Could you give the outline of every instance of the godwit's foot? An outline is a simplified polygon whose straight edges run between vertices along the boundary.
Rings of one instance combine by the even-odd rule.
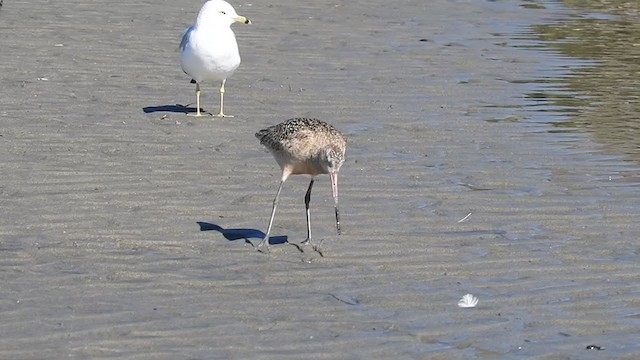
[[[222,113],[219,113],[215,115],[216,117],[225,118],[225,117],[232,118],[235,116],[233,115],[228,115],[221,112]]]
[[[302,247],[300,245],[290,242],[287,241],[287,243],[292,245],[296,247],[301,253],[304,253],[304,251]]]
[[[256,248],[257,251],[263,253],[270,253],[270,246],[268,238],[264,238],[258,245]]]
[[[211,114],[207,113],[203,113],[199,111],[195,113],[187,113],[187,116],[196,117],[200,117],[211,116]]]
[[[305,246],[310,245],[314,251],[316,251],[321,257],[325,257],[324,256],[320,248],[322,241],[317,245],[313,244],[310,238],[308,238],[302,242],[301,245]]]

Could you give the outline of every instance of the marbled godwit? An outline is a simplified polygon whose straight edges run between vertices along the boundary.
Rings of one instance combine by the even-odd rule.
[[[282,170],[281,180],[274,201],[268,228],[264,238],[258,246],[259,251],[264,245],[269,250],[269,236],[272,226],[279,196],[285,181],[290,175],[305,174],[311,175],[311,180],[305,196],[305,200],[307,227],[307,239],[301,244],[310,244],[321,254],[318,246],[311,244],[311,230],[309,205],[312,187],[316,176],[320,174],[330,174],[332,192],[335,204],[336,226],[338,234],[341,233],[339,217],[338,200],[338,185],[337,178],[338,172],[344,161],[346,146],[346,137],[328,123],[316,119],[300,118],[292,118],[281,123],[259,131],[255,135],[260,141],[272,154]]]
[[[196,84],[196,104],[197,112],[194,116],[200,117],[200,83],[204,81],[221,81],[220,94],[220,110],[217,117],[232,117],[223,113],[224,97],[224,88],[227,78],[232,75],[239,65],[241,61],[235,36],[230,27],[235,22],[250,24],[250,20],[237,14],[234,8],[224,0],[209,0],[203,6],[198,15],[196,23],[185,31],[180,44],[181,56],[181,66],[184,72],[193,78],[191,82]]]

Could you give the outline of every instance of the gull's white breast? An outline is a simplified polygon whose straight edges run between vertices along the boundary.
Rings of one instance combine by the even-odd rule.
[[[183,71],[189,75],[198,82],[209,80],[212,81],[221,81],[231,76],[238,67],[241,61],[235,36],[232,30],[227,26],[220,26],[208,28],[193,26],[183,35],[188,38],[183,40],[183,47],[181,53],[181,64]]]

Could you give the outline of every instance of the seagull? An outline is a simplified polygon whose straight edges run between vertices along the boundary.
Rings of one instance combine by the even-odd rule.
[[[184,31],[179,48],[181,52],[180,58],[182,70],[192,78],[191,83],[196,83],[196,114],[188,114],[197,117],[203,116],[200,110],[200,84],[204,81],[221,81],[220,91],[220,110],[216,117],[233,117],[224,113],[223,108],[224,88],[227,78],[232,75],[239,65],[241,61],[235,36],[230,26],[235,22],[250,24],[250,20],[243,16],[238,15],[233,7],[224,0],[209,0],[204,4],[199,13],[195,24]]]

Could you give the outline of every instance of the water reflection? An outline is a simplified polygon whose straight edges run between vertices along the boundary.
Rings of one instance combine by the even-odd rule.
[[[564,113],[568,116],[553,124],[556,128],[577,129],[590,132],[594,141],[604,145],[604,152],[614,154],[622,154],[629,159],[640,162],[640,84],[638,80],[640,73],[640,22],[637,17],[640,12],[640,2],[618,0],[606,1],[564,0],[565,5],[579,10],[578,14],[565,21],[535,26],[533,35],[536,39],[560,54],[587,61],[583,66],[566,68],[567,75],[553,80],[556,84],[560,81],[560,87],[549,90],[539,86],[537,91],[528,94],[528,98],[533,101],[540,100],[545,109]]]

